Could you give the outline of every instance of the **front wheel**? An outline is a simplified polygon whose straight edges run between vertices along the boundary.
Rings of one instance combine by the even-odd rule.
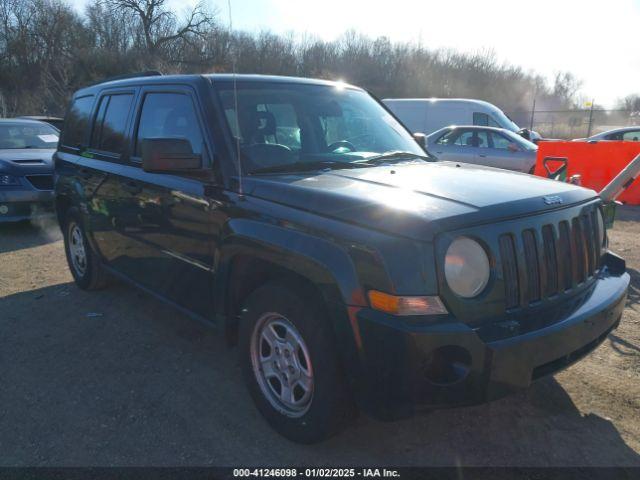
[[[313,297],[281,283],[270,283],[258,289],[250,295],[244,306],[240,331],[240,354],[244,377],[251,395],[261,413],[274,429],[291,440],[301,443],[315,443],[330,437],[343,427],[352,408],[338,360],[334,337],[323,311],[322,304]]]
[[[64,239],[65,251],[69,268],[76,284],[81,288],[87,290],[93,290],[103,288],[107,282],[107,275],[98,258],[88,242],[84,230],[79,214],[75,209],[71,209],[66,215],[64,223]]]

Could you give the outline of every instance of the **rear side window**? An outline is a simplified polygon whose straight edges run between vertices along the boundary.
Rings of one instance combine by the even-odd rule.
[[[94,99],[94,96],[83,96],[75,99],[72,104],[67,113],[63,133],[62,144],[74,148],[80,147],[84,143],[90,122],[90,117]]]
[[[202,155],[203,147],[203,138],[193,103],[189,95],[178,93],[147,93],[144,99],[137,134],[135,156],[142,156],[142,140],[150,138],[176,138],[185,139],[190,142],[193,153]]]
[[[127,121],[133,98],[133,94],[115,94],[102,97],[96,118],[94,128],[92,133],[91,146],[98,150],[115,154],[120,155],[124,152],[126,139],[126,131]]]

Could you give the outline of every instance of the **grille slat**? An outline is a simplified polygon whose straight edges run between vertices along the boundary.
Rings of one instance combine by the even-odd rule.
[[[527,290],[524,298],[527,304],[540,300],[540,272],[538,262],[538,257],[535,233],[534,231],[529,229],[524,231],[522,235],[527,274]]]
[[[594,274],[595,255],[593,241],[593,231],[591,219],[589,215],[582,215],[582,229],[584,237],[586,247],[587,267],[587,276],[590,277]]]
[[[503,279],[505,288],[506,306],[507,310],[519,306],[519,288],[517,262],[514,242],[511,235],[502,235],[499,240],[500,252],[503,270]]]
[[[552,225],[545,225],[542,230],[544,250],[544,263],[546,266],[546,285],[545,296],[548,297],[558,293],[558,280],[559,272],[556,251],[556,244],[554,231]]]
[[[567,221],[562,221],[559,225],[559,240],[558,251],[560,262],[559,262],[561,274],[560,276],[562,280],[562,287],[565,291],[571,289],[573,285],[573,256],[571,246],[569,225]]]
[[[579,217],[572,218],[572,249],[575,254],[573,265],[574,269],[574,279],[577,284],[582,283],[586,280],[586,254],[584,242],[584,238],[582,226]]]
[[[570,291],[595,276],[600,266],[600,256],[596,209],[590,209],[575,216],[568,216],[556,223],[544,225],[540,228],[525,228],[521,232],[505,233],[499,237],[499,244],[503,275],[505,295],[505,305],[507,310],[519,307],[523,308],[533,303]]]

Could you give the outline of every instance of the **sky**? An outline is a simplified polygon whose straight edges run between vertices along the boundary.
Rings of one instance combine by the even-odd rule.
[[[384,35],[395,41],[418,41],[428,48],[450,48],[465,52],[493,51],[498,59],[540,73],[551,80],[557,71],[570,71],[583,82],[581,93],[598,104],[611,108],[616,99],[631,93],[640,93],[640,43],[637,32],[640,24],[640,0],[519,0],[450,0],[446,1],[416,0],[231,0],[232,27],[249,31],[268,30],[277,33],[307,34],[331,41],[349,29],[374,37]],[[229,23],[228,0],[207,0],[218,10],[220,22]],[[196,0],[167,0],[173,9],[181,11],[196,3]],[[72,1],[81,11],[86,0]]]

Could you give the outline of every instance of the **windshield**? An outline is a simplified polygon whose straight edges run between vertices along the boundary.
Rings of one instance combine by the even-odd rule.
[[[504,128],[513,132],[517,132],[522,129],[501,110],[496,107],[492,114],[495,118],[500,127]]]
[[[0,149],[24,149],[28,148],[41,149],[52,149],[56,148],[58,141],[58,131],[49,125],[33,123],[0,123]]]
[[[366,161],[385,154],[384,159],[395,157],[409,158],[426,157],[425,153],[417,144],[413,138],[390,114],[365,92],[347,87],[317,85],[238,82],[236,100],[233,91],[233,82],[216,84],[231,132],[239,140],[244,171],[248,173],[272,170],[298,170],[314,166],[321,168],[342,168],[354,166],[366,166]]]

